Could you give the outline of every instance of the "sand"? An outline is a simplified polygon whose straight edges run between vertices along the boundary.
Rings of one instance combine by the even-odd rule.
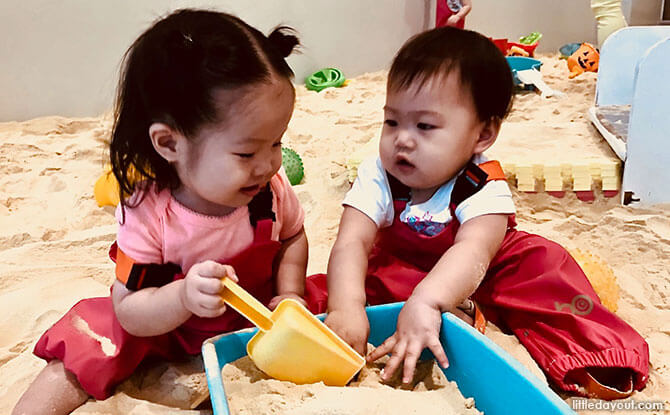
[[[45,363],[30,353],[38,337],[77,301],[87,297],[108,295],[114,268],[106,253],[115,236],[116,228],[112,207],[98,208],[92,195],[93,184],[103,170],[106,141],[112,124],[108,114],[93,118],[71,119],[53,116],[22,122],[0,123],[0,414],[7,414]],[[618,198],[605,198],[596,188],[596,201],[585,204],[569,191],[562,200],[540,192],[532,194],[515,191],[519,228],[546,236],[571,249],[581,249],[601,258],[612,270],[620,288],[617,314],[636,328],[649,343],[651,355],[650,379],[646,389],[633,395],[633,399],[670,401],[670,205],[645,208],[620,207]],[[378,134],[382,124],[385,72],[354,77],[348,87],[315,93],[298,86],[296,111],[283,141],[303,157],[306,173],[303,183],[294,187],[306,211],[306,229],[310,242],[309,274],[325,271],[329,251],[335,239],[341,208],[339,204],[349,186],[346,159]],[[569,81],[565,65],[554,56],[544,56],[543,76],[550,87],[566,92],[567,98],[543,100],[533,92],[519,94],[503,132],[489,154],[502,160],[513,157],[535,162],[581,157],[616,160],[615,155],[586,119],[586,111],[594,99],[596,74],[588,73]],[[179,364],[162,364],[141,370],[118,388],[116,395],[103,402],[88,401],[75,414],[123,414],[208,413],[189,409],[207,388],[198,357]],[[490,326],[486,334],[543,379],[540,371],[517,340]],[[361,402],[382,402],[390,399],[378,388],[361,388]],[[325,400],[333,397],[324,392]]]
[[[388,360],[388,356],[366,365],[348,387],[332,387],[322,384],[300,385],[270,379],[254,365],[250,358],[246,356],[222,367],[222,377],[232,413],[243,415],[271,415],[275,414],[306,415],[361,415],[376,414],[403,415],[408,414],[437,415],[473,415],[482,414],[474,406],[474,399],[462,397],[455,382],[449,382],[434,361],[419,362],[413,380],[406,385],[401,385],[399,372],[388,382],[382,384],[380,372]],[[374,350],[370,344],[369,351]]]

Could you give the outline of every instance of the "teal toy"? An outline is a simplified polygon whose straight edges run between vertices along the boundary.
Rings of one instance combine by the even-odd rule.
[[[338,69],[334,68],[324,68],[312,74],[306,78],[305,83],[306,88],[312,90],[319,92],[324,89],[330,87],[341,87],[345,83],[346,79],[342,72]]]
[[[566,59],[572,55],[581,45],[581,43],[569,43],[560,47],[559,50],[562,59]]]
[[[506,59],[511,70],[513,76],[514,84],[518,86],[522,83],[518,77],[516,72],[531,69],[535,69],[539,71],[540,66],[543,65],[541,61],[533,58],[527,57],[512,56],[508,56]]]
[[[286,147],[282,147],[282,165],[285,171],[291,185],[295,185],[299,183],[303,179],[304,175],[304,169],[303,164],[301,158],[298,153],[291,149]]]

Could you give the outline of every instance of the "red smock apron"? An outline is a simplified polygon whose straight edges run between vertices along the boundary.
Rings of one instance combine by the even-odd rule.
[[[71,308],[64,316],[42,335],[34,349],[35,355],[48,361],[55,359],[62,361],[66,369],[75,374],[82,388],[96,399],[104,399],[110,396],[116,386],[131,375],[144,360],[155,357],[167,360],[175,360],[200,353],[202,341],[219,334],[252,326],[246,319],[230,308],[218,318],[202,318],[194,316],[173,331],[158,336],[138,337],[127,333],[121,326],[114,311],[111,296],[85,299]],[[249,205],[250,220],[254,228],[254,240],[248,248],[231,258],[224,258],[219,262],[233,266],[239,279],[239,284],[267,306],[276,291],[272,269],[273,261],[282,244],[271,239],[274,216],[272,209],[272,195],[268,187],[265,191],[256,196]],[[169,280],[183,279],[184,275],[180,271],[167,274]],[[115,242],[110,250],[110,257],[116,261],[119,251]],[[167,277],[164,271],[161,279]],[[157,263],[148,266],[156,267]]]

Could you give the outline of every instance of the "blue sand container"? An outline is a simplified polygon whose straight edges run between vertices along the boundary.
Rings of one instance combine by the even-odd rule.
[[[442,320],[440,339],[449,360],[450,365],[444,372],[448,379],[456,382],[462,394],[466,397],[474,397],[477,409],[488,415],[524,414],[529,413],[537,415],[576,414],[565,402],[519,362],[485,336],[450,313],[444,313]],[[240,331],[213,337],[203,343],[202,351],[214,415],[229,415],[229,410],[221,375],[222,366],[246,355],[246,344],[258,329],[246,329]],[[395,331],[397,317],[403,303],[395,303],[384,305],[368,307],[367,312],[371,329],[369,342],[377,346]],[[425,352],[427,357],[433,356]],[[319,316],[322,320],[324,315]]]
[[[515,85],[521,84],[521,82],[518,78],[516,74],[517,71],[532,69],[539,70],[542,63],[540,60],[532,58],[527,57],[513,56],[507,56],[506,59],[511,70],[513,75]]]

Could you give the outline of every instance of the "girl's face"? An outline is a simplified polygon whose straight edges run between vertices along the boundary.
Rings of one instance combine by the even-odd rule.
[[[486,123],[479,121],[470,92],[461,86],[458,73],[452,71],[446,78],[430,79],[420,88],[415,84],[403,90],[387,92],[386,104],[384,108],[385,119],[380,142],[380,157],[385,170],[412,189],[412,199],[415,204],[429,199],[438,188],[456,175],[465,165],[475,153],[482,152],[489,144],[483,148],[480,140],[486,129]]]
[[[286,80],[275,80],[271,83],[257,84],[235,90],[221,90],[213,93],[219,113],[225,114],[225,119],[205,126],[193,137],[184,143],[185,150],[175,164],[182,185],[174,192],[174,196],[183,204],[193,210],[208,215],[226,215],[236,208],[248,204],[279,170],[282,161],[281,140],[290,120],[293,111],[295,95],[292,85]]]

